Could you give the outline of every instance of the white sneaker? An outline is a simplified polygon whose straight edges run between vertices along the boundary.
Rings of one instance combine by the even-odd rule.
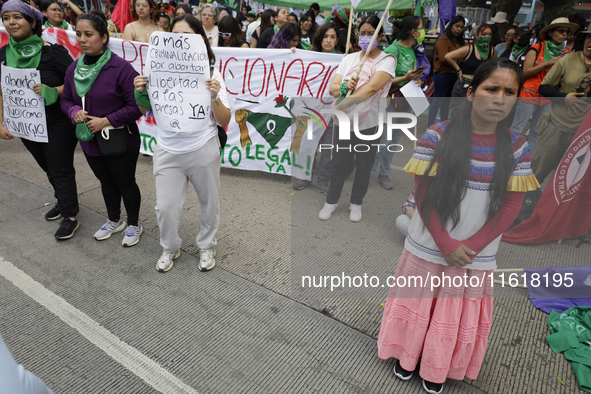
[[[359,222],[362,218],[361,205],[351,204],[350,209],[350,221],[355,222]]]
[[[122,245],[125,247],[130,247],[136,245],[139,241],[140,235],[142,234],[143,230],[142,226],[141,225],[135,226],[129,225],[126,229],[125,234],[122,241]]]
[[[208,271],[214,268],[215,266],[215,256],[216,254],[215,249],[211,248],[209,249],[200,249],[200,260],[198,268],[202,271]]]
[[[104,240],[110,238],[112,234],[118,232],[122,231],[126,227],[126,223],[122,220],[116,222],[108,220],[94,235],[93,238],[98,241]]]
[[[324,207],[322,209],[319,213],[319,219],[322,220],[327,220],[331,218],[332,211],[333,212],[334,212],[337,206],[337,204],[331,204],[325,203]]]
[[[166,272],[170,270],[173,266],[173,260],[178,258],[181,254],[181,253],[180,249],[175,252],[168,252],[164,251],[159,259],[157,263],[157,270],[160,272]]]

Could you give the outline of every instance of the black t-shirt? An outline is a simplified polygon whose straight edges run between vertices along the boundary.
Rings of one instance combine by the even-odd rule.
[[[274,27],[270,27],[263,32],[258,39],[257,45],[256,48],[268,48],[268,47],[272,41],[275,34]],[[254,38],[254,33],[253,36]]]
[[[313,38],[316,31],[315,30],[311,30],[306,34],[304,34],[301,36],[300,43],[305,43],[307,47],[307,49],[311,49],[312,41]]]
[[[57,87],[64,84],[65,75],[68,68],[73,61],[67,50],[63,46],[55,44],[43,45],[39,67],[36,68],[40,71],[41,84],[51,87]],[[48,131],[57,126],[62,127],[64,123],[68,123],[73,126],[70,120],[62,111],[60,105],[60,98],[55,103],[45,108],[46,112]],[[6,60],[6,45],[0,49],[0,64],[5,64]],[[0,71],[0,85],[2,80]]]

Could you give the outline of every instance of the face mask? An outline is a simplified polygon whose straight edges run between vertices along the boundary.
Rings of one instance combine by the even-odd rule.
[[[424,41],[426,33],[425,29],[422,29],[418,32],[420,32],[420,36],[415,38],[417,45],[421,44]]]
[[[491,37],[481,37],[476,39],[476,45],[481,47],[484,48],[488,48],[489,44],[491,40]]]
[[[525,47],[525,46],[529,45],[530,39],[529,39],[526,37],[520,37],[517,42],[517,46],[521,47]]]
[[[358,41],[359,46],[363,51],[367,51],[372,38],[371,36],[361,36],[363,37],[359,37],[359,43]],[[370,52],[378,47],[378,40],[376,39],[371,49],[370,48]]]

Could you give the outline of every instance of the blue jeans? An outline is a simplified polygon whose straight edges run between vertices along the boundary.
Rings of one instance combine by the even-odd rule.
[[[549,111],[550,104],[545,104],[540,106],[524,102],[520,100],[517,104],[515,115],[511,128],[515,132],[524,135],[524,128],[527,122],[531,118],[529,132],[529,136],[527,137],[528,143],[533,151],[539,137],[538,124],[543,114]]]
[[[386,124],[384,126],[383,132],[379,144],[383,144],[387,146],[380,146],[379,152],[377,152],[373,165],[371,169],[370,178],[374,174],[377,169],[378,165],[380,166],[380,171],[379,175],[384,176],[388,176],[391,171],[391,163],[395,152],[391,152],[387,149],[388,145],[397,144],[403,134],[401,130],[397,129],[392,131],[392,140],[388,141],[387,139]],[[391,147],[390,149],[394,151],[398,150],[397,147]]]
[[[53,391],[46,386],[39,378],[32,373],[24,369],[22,365],[17,364],[9,351],[0,334],[0,393],[21,394],[53,394]]]
[[[434,90],[434,98],[429,110],[428,125],[429,127],[435,123],[438,110],[440,109],[441,122],[449,119],[449,108],[451,100],[453,87],[457,78],[457,74],[453,73],[441,73],[433,74]]]

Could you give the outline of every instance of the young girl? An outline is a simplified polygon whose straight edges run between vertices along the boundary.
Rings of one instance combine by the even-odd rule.
[[[318,29],[314,35],[310,49],[313,51],[327,53],[333,53],[338,54],[339,37],[339,33],[338,26],[331,22],[326,22]],[[302,48],[303,46],[303,40],[302,42]]]
[[[290,48],[292,52],[295,52],[295,48],[299,48],[299,43],[301,35],[301,31],[299,27],[294,23],[288,22],[282,26],[280,30],[275,34],[272,41],[267,48],[286,49]]]
[[[508,60],[498,59],[482,63],[471,82],[466,103],[459,117],[429,129],[420,140],[413,156],[404,169],[415,176],[415,197],[418,214],[412,217],[404,250],[399,260],[395,276],[398,284],[411,277],[425,281],[429,278],[451,278],[455,282],[441,284],[432,291],[408,280],[406,286],[392,287],[385,307],[378,342],[378,356],[383,359],[393,357],[399,359],[394,368],[395,375],[404,380],[410,380],[421,358],[420,372],[425,390],[430,393],[441,393],[446,378],[461,380],[465,377],[476,380],[481,367],[492,322],[492,287],[490,275],[496,267],[495,257],[502,233],[508,228],[519,213],[524,192],[540,187],[531,170],[531,151],[524,137],[508,129],[508,122],[523,82],[521,71],[516,64]]]
[[[208,126],[203,129],[180,132],[176,133],[160,129],[157,138],[158,143],[154,155],[154,172],[156,183],[157,206],[156,210],[160,233],[160,243],[164,251],[157,263],[157,271],[168,272],[173,266],[173,260],[180,256],[181,239],[178,233],[188,182],[192,183],[198,196],[201,207],[201,224],[196,243],[200,250],[199,269],[205,272],[215,267],[215,252],[214,248],[217,244],[216,235],[219,226],[220,216],[219,204],[220,196],[220,178],[221,158],[217,124],[227,125],[231,117],[225,84],[217,68],[212,67],[212,77],[206,80],[207,88],[211,93],[212,109]],[[207,34],[200,22],[191,15],[183,15],[174,20],[171,27],[173,33],[191,34],[201,34],[204,39],[211,66],[215,65],[215,57],[207,39]],[[134,82],[139,95],[144,91],[147,80],[145,76],[138,76]],[[140,109],[144,114],[151,103],[140,100]]]
[[[219,41],[218,39],[219,46],[229,47],[244,48],[250,48],[249,44],[244,40],[244,34],[241,29],[240,25],[236,19],[229,15],[222,19],[221,19],[218,25],[219,33]]]
[[[159,13],[156,3],[152,0],[132,0],[130,3],[130,9],[134,22],[129,23],[125,26],[122,38],[125,40],[136,41],[148,43],[151,34],[156,31],[163,31],[158,25]]]

